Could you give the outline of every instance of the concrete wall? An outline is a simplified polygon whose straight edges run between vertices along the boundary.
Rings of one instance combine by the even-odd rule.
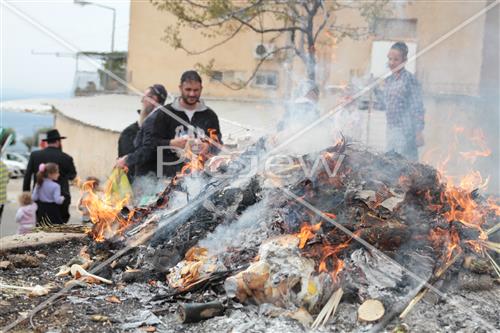
[[[115,163],[117,156],[117,145],[119,133],[101,129],[88,125],[67,117],[57,111],[55,113],[55,126],[63,136],[67,136],[67,140],[63,140],[63,150],[73,157],[79,178],[84,179],[89,176],[94,176],[99,178],[103,182],[107,179]]]

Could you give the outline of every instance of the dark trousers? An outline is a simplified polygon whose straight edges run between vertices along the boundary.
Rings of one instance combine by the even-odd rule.
[[[60,205],[59,204],[60,215],[63,223],[68,223],[68,222],[70,218],[69,208],[71,203],[71,197],[67,195],[63,195],[65,198],[64,202]]]
[[[64,224],[63,220],[61,216],[60,206],[55,203],[50,203],[38,201],[36,202],[38,206],[37,213],[37,225],[39,225],[42,221],[47,223],[54,224]]]
[[[3,212],[4,208],[4,204],[1,204],[0,207],[0,222],[1,224],[1,219]]]

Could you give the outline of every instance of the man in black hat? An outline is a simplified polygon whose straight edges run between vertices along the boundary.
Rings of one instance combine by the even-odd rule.
[[[35,151],[31,153],[24,178],[23,185],[23,191],[31,191],[31,180],[33,180],[33,184],[35,184],[37,172],[41,163],[48,163],[50,162],[58,164],[60,175],[58,181],[57,181],[61,187],[61,194],[66,198],[60,207],[61,211],[61,216],[64,223],[67,223],[70,217],[69,208],[71,201],[71,197],[69,187],[69,181],[74,179],[76,176],[76,169],[72,157],[62,151],[62,147],[61,140],[67,137],[61,137],[57,129],[54,129],[47,132],[47,137],[43,141],[47,142],[47,147],[42,150]]]

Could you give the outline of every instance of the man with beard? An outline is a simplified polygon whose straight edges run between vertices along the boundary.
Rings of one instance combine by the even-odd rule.
[[[52,129],[47,132],[46,137],[43,141],[46,143],[46,147],[41,150],[33,151],[30,155],[23,183],[23,191],[30,191],[32,181],[33,179],[33,189],[36,183],[36,175],[39,170],[40,163],[56,163],[59,168],[60,175],[57,181],[61,188],[61,195],[64,196],[64,202],[59,207],[61,216],[64,223],[68,222],[70,218],[69,208],[71,203],[71,196],[70,192],[69,181],[75,179],[77,172],[72,157],[62,151],[62,140],[67,138],[60,135],[57,129]]]
[[[209,129],[215,130],[220,144],[222,135],[221,135],[218,118],[215,112],[207,106],[200,98],[202,90],[202,80],[199,74],[193,70],[189,70],[182,74],[179,87],[180,93],[180,97],[176,98],[173,102],[165,106],[165,112],[160,112],[156,120],[156,127],[158,131],[165,131],[167,140],[161,140],[159,146],[169,146],[172,148],[163,150],[163,162],[162,175],[169,177],[175,176],[176,173],[182,169],[183,161],[178,156],[176,152],[184,149],[188,140],[210,137]]]
[[[134,150],[130,153],[118,159],[116,165],[122,168],[126,167],[135,169],[135,177],[156,175],[157,169],[157,149],[158,143],[167,138],[163,131],[157,131],[155,127],[157,116],[162,113],[160,110],[167,97],[167,92],[163,85],[159,84],[155,84],[146,90],[142,99],[142,108],[140,113],[139,126],[140,128],[134,140]]]

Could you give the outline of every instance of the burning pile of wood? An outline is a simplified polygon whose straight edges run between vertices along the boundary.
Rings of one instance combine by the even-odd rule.
[[[319,157],[325,164],[306,177],[303,167],[312,167],[319,155],[313,154],[294,159],[293,165],[277,170],[271,174],[258,171],[246,180],[204,179],[203,171],[174,179],[157,203],[134,213],[142,219],[165,206],[168,213],[153,220],[160,225],[150,244],[155,250],[150,253],[149,263],[132,268],[149,275],[164,276],[174,295],[205,288],[216,281],[225,285],[217,290],[240,303],[271,304],[288,310],[301,308],[309,314],[306,322],[310,324],[314,315],[319,315],[315,325],[326,322],[341,301],[349,298],[361,304],[359,315],[361,321],[379,321],[384,317],[405,316],[413,306],[452,265],[469,267],[466,274],[485,274],[491,277],[485,285],[491,286],[495,272],[500,273],[494,259],[499,244],[487,239],[497,230],[499,209],[492,199],[483,199],[474,188],[447,186],[435,169],[424,165],[408,163],[395,154],[380,155],[352,147],[341,141],[335,146],[320,152]],[[231,238],[241,238],[241,243],[220,241],[219,248],[208,250],[200,244],[220,227],[227,233],[246,233],[250,230],[230,230],[246,212],[258,203],[264,212],[252,226],[260,235],[251,241],[235,234]],[[188,208],[177,209],[171,216],[168,202],[172,193],[183,189],[183,184],[192,176],[208,185],[189,201]],[[223,173],[233,165],[230,159],[221,164],[219,158],[215,171]],[[132,225],[141,225],[145,221],[138,221]],[[327,171],[336,170],[334,175]]]
[[[284,315],[298,320],[305,326],[315,328],[335,320],[335,312],[345,304],[358,304],[357,325],[371,325],[378,330],[405,317],[429,291],[441,294],[434,286],[447,275],[459,276],[451,280],[468,289],[492,289],[500,274],[496,261],[500,245],[493,239],[498,230],[500,209],[493,199],[482,197],[474,184],[455,186],[446,183],[435,169],[421,164],[409,163],[396,154],[378,154],[341,142],[317,154],[292,157],[292,165],[280,166],[272,172],[257,169],[241,178],[245,165],[237,160],[217,158],[217,162],[178,176],[169,183],[156,202],[135,209],[113,206],[114,218],[110,218],[110,209],[95,204],[91,214],[95,227],[91,234],[96,241],[88,249],[91,257],[104,253],[99,266],[89,267],[89,274],[81,264],[66,267],[67,273],[93,281],[109,281],[92,275],[107,264],[112,268],[111,279],[127,282],[164,281],[169,287],[151,300],[156,302],[175,301],[190,293],[190,300],[207,304],[183,304],[180,309],[183,322],[197,321],[222,314],[222,309],[238,303],[272,307],[271,316]],[[239,156],[262,151],[262,141]],[[202,185],[193,193],[189,188],[191,181]],[[185,197],[184,206],[173,205],[179,197]],[[240,176],[216,177],[228,174],[236,169]],[[324,163],[318,168],[313,167],[318,159]]]

